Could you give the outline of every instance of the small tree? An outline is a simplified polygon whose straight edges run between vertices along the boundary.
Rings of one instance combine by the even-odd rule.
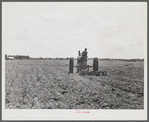
[[[5,54],[5,59],[7,59],[7,54]]]

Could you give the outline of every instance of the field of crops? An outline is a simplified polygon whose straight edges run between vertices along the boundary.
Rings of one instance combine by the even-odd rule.
[[[99,70],[103,71],[107,71],[108,76],[93,76],[89,75],[82,76],[76,73],[74,68],[74,74],[68,74],[69,68],[69,60],[6,60],[5,63],[6,64],[5,68],[5,108],[8,109],[143,109],[144,107],[144,62],[139,61],[135,62],[122,61],[106,60],[99,60]],[[92,65],[93,61],[89,59],[88,64]],[[92,71],[92,68],[89,69]]]

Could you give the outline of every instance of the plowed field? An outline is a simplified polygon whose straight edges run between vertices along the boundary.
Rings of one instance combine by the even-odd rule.
[[[82,76],[76,73],[75,74],[75,69],[73,74],[68,74],[69,66],[69,60],[6,60],[5,79],[5,108],[8,109],[143,109],[144,107],[144,62],[140,62],[116,61],[108,60],[104,61],[99,59],[99,70],[107,71],[108,76]],[[92,65],[92,60],[88,60],[88,64]],[[89,69],[92,71],[92,68]]]

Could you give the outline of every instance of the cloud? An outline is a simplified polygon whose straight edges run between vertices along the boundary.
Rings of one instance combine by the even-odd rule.
[[[69,17],[63,12],[58,11],[54,12],[44,13],[39,16],[35,15],[29,15],[23,16],[17,20],[18,22],[16,27],[14,24],[15,29],[15,33],[11,35],[10,39],[11,38],[18,39],[24,39],[22,40],[29,39],[33,39],[40,38],[44,39],[47,38],[52,37],[56,34],[58,38],[65,30],[67,31],[72,24],[71,22],[76,18],[74,17]],[[67,35],[69,34],[64,34]]]
[[[40,20],[47,23],[55,22],[60,23],[64,23],[72,20],[75,18],[68,17],[66,13],[59,11],[55,11],[57,12],[53,12],[45,13],[41,14],[38,18],[38,20]]]
[[[11,39],[22,40],[27,40],[38,39],[39,38],[38,31],[37,29],[36,31],[36,28],[30,26],[26,26],[26,27],[21,29],[16,33],[11,36]]]
[[[9,52],[19,52],[19,50],[26,53],[38,56],[41,51],[43,56],[46,52],[51,51],[51,56],[53,52],[55,56],[67,55],[68,56],[76,56],[77,50],[83,50],[86,46],[89,51],[89,57],[96,56],[106,57],[115,56],[120,57],[118,56],[128,57],[128,54],[129,50],[132,55],[129,54],[129,57],[142,56],[142,52],[144,44],[146,40],[144,28],[145,27],[145,23],[142,13],[137,13],[143,9],[137,10],[139,7],[136,6],[137,12],[133,11],[133,6],[130,6],[128,11],[127,7],[117,6],[118,8],[113,7],[111,3],[108,9],[104,6],[100,5],[94,6],[84,6],[82,3],[79,7],[76,5],[68,6],[57,6],[57,3],[52,5],[51,4],[44,6],[35,4],[35,6],[30,5],[23,8],[19,7],[16,5],[14,10],[12,9],[8,11],[5,22],[5,37],[3,34],[4,43],[8,43],[6,45]],[[58,48],[61,51],[57,52]],[[38,9],[43,7],[45,9]]]

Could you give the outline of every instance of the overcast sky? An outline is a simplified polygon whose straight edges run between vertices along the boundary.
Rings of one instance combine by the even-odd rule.
[[[2,39],[3,49],[5,54],[22,55],[28,55],[31,57],[77,57],[78,53],[78,50],[83,51],[86,47],[88,50],[88,57],[109,58],[144,58],[144,49],[146,48],[147,36],[147,2],[136,3],[138,2],[95,2],[61,2],[27,2],[29,3],[21,2],[2,2]]]

